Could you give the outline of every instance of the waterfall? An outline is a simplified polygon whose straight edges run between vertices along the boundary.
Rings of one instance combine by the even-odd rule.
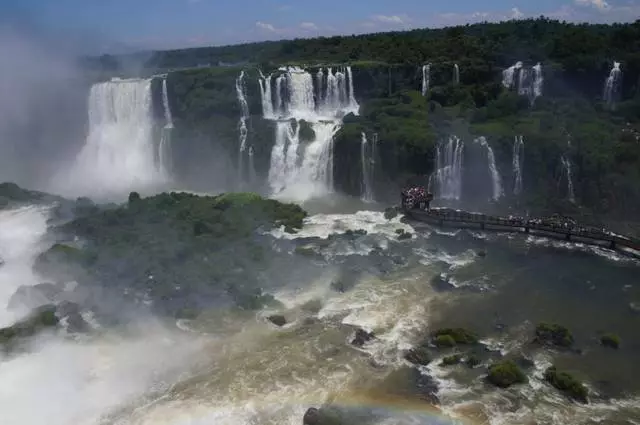
[[[430,70],[431,64],[427,64],[422,66],[422,96],[426,96],[430,86]]]
[[[603,98],[606,104],[612,107],[617,100],[622,76],[622,72],[620,68],[620,63],[614,61],[613,66],[611,70],[609,75],[605,81]]]
[[[265,77],[260,70],[260,77],[259,82],[261,93],[261,97],[263,113],[263,117],[270,119],[274,118],[274,113],[272,97],[272,89],[271,85],[272,75]]]
[[[435,176],[437,195],[442,199],[459,200],[461,196],[462,188],[463,158],[464,146],[464,142],[455,136],[451,136],[446,143],[438,144],[436,148],[436,167]]]
[[[374,194],[373,190],[374,182],[375,160],[376,154],[377,134],[374,134],[372,142],[370,144],[367,139],[366,134],[362,131],[361,138],[361,163],[362,171],[361,194],[361,199],[366,202],[374,202]]]
[[[513,156],[512,160],[514,180],[513,194],[517,195],[521,194],[523,188],[522,175],[522,168],[524,151],[524,143],[523,136],[516,136],[513,147]]]
[[[165,128],[171,129],[174,127],[173,122],[169,101],[167,85],[167,81],[165,77],[162,81],[162,97],[164,114],[166,123]]]
[[[170,153],[171,132],[174,127],[172,115],[170,107],[166,77],[162,81],[162,97],[163,109],[165,120],[165,125],[161,132],[161,138],[158,153],[159,162],[165,167],[169,165],[168,162],[170,157]]]
[[[542,65],[538,62],[533,68],[534,73],[533,82],[533,89],[532,91],[534,99],[538,97],[542,96],[544,77],[543,79]]]
[[[59,187],[66,184],[73,193],[89,194],[103,193],[110,195],[121,195],[132,190],[138,190],[163,184],[169,179],[164,162],[156,160],[163,155],[156,146],[154,139],[154,124],[151,79],[133,79],[125,80],[115,79],[111,81],[95,84],[91,87],[88,101],[89,129],[85,144],[77,156],[73,165],[65,176],[58,176],[65,181],[59,183]]]
[[[523,65],[520,61],[515,64],[504,70],[502,74],[503,75],[502,82],[503,86],[508,89],[514,87],[516,80],[516,75]]]
[[[318,70],[314,77],[304,69],[297,67],[288,67],[277,70],[276,81],[276,90],[271,99],[267,98],[270,94],[266,88],[272,76],[261,75],[260,80],[264,118],[276,121],[276,139],[272,151],[268,179],[272,194],[300,201],[329,192],[333,189],[333,140],[336,132],[341,128],[343,115],[350,113],[358,114],[359,106],[356,100],[351,67],[336,69],[330,68]],[[312,140],[300,141],[300,132],[303,125],[308,126],[313,134]],[[276,105],[273,113],[263,106],[270,104]]]
[[[567,183],[567,196],[570,202],[575,202],[575,198],[573,182],[572,173],[572,166],[570,160],[564,155],[561,156],[561,161],[563,169],[563,174],[566,175]]]
[[[254,151],[252,146],[250,146],[248,152],[249,161],[248,172],[249,175],[248,180],[249,185],[253,185],[256,181],[256,176],[254,158]]]
[[[244,80],[245,72],[241,71],[235,83],[237,99],[240,105],[241,113],[238,124],[239,138],[238,167],[238,183],[242,185],[244,173],[244,157],[246,149],[246,144],[248,133],[246,122],[249,116],[249,109],[245,93]]]
[[[522,62],[518,61],[517,63],[504,70],[503,73],[502,83],[505,88],[510,89],[515,88],[520,96],[527,96],[532,104],[533,104],[536,98],[542,95],[543,85],[543,78],[542,65],[538,63],[529,69],[524,67]]]
[[[458,64],[454,64],[453,81],[454,84],[457,85],[460,83],[460,73]]]
[[[480,137],[473,142],[478,143],[486,149],[487,155],[487,160],[488,170],[491,177],[492,183],[492,199],[497,200],[503,195],[503,191],[501,182],[501,178],[499,172],[497,168],[494,154],[493,150],[489,144],[485,137]]]

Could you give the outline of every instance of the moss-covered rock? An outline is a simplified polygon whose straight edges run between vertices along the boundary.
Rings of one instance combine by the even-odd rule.
[[[600,342],[602,346],[609,348],[618,349],[620,345],[620,340],[619,336],[612,334],[606,334],[601,337]]]
[[[504,360],[490,366],[488,371],[487,380],[494,385],[501,388],[507,388],[513,385],[527,382],[527,377],[516,364],[516,363],[510,360]]]
[[[535,333],[535,342],[543,345],[560,347],[563,348],[568,348],[573,345],[574,339],[571,333],[566,327],[557,324],[541,323],[536,326]]]
[[[469,368],[474,368],[480,365],[482,362],[479,356],[475,354],[471,354],[466,358],[465,363]]]
[[[568,372],[558,371],[555,366],[551,366],[544,372],[544,379],[551,385],[562,392],[569,397],[583,403],[588,403],[588,389],[577,379]]]
[[[56,307],[51,305],[47,305],[38,308],[33,311],[31,315],[9,327],[0,329],[0,346],[4,347],[5,351],[12,349],[20,342],[25,339],[31,337],[48,328],[52,328],[57,326],[59,322],[56,312]]]
[[[408,351],[404,354],[404,358],[411,363],[418,365],[422,365],[424,366],[429,364],[432,360],[431,356],[428,350],[424,347],[415,347]]]
[[[443,334],[441,335],[437,335],[433,340],[434,345],[439,348],[448,348],[453,347],[457,344],[455,340],[451,335],[447,334]]]
[[[397,209],[392,207],[385,209],[384,214],[385,219],[390,220],[391,220],[397,217],[398,215],[399,214]]]
[[[449,366],[456,365],[460,363],[461,363],[463,356],[460,354],[455,354],[453,355],[444,357],[441,362],[442,367],[443,366]]]
[[[432,338],[437,339],[444,336],[449,336],[453,340],[455,344],[466,345],[470,345],[477,344],[478,338],[474,333],[466,329],[462,328],[442,328],[444,329],[439,329],[432,333]]]

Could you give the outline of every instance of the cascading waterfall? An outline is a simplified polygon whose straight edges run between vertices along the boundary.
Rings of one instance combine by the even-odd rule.
[[[272,90],[271,86],[272,76],[270,75],[265,77],[260,70],[260,76],[259,83],[261,91],[261,97],[263,113],[263,117],[267,119],[274,119],[274,112],[272,94]]]
[[[246,144],[248,133],[246,122],[249,116],[249,109],[245,94],[244,79],[245,74],[242,70],[236,81],[236,86],[235,84],[237,98],[241,109],[241,115],[238,122],[239,140],[238,167],[238,180],[240,185],[242,184],[244,177],[244,159],[246,148]]]
[[[171,142],[171,132],[174,127],[172,115],[170,107],[167,83],[167,79],[163,77],[162,84],[162,99],[165,121],[165,125],[162,131],[158,154],[160,163],[161,164],[166,167],[168,164],[170,144]]]
[[[261,75],[260,81],[264,118],[276,121],[276,139],[272,152],[268,180],[273,194],[297,200],[304,200],[331,191],[333,186],[333,138],[341,126],[343,115],[350,113],[358,114],[359,106],[356,100],[351,67],[335,70],[331,68],[318,70],[314,78],[309,72],[297,67],[281,68],[275,79],[275,92],[270,100],[272,76]],[[301,142],[300,137],[301,126],[308,126],[313,133],[313,140]],[[268,105],[276,105],[273,109],[269,109]]]
[[[503,76],[502,83],[505,88],[510,89],[515,88],[520,96],[527,96],[532,104],[536,98],[542,95],[543,87],[543,75],[541,63],[538,63],[529,69],[524,67],[522,62],[519,61],[503,71]]]
[[[572,166],[570,160],[564,155],[561,156],[561,161],[563,169],[563,173],[566,177],[567,181],[567,197],[570,202],[575,202],[575,198],[573,182],[572,175]]]
[[[493,150],[485,137],[479,137],[473,142],[479,143],[482,147],[486,149],[487,155],[487,160],[488,170],[491,177],[492,183],[492,200],[498,200],[503,194],[501,179],[499,172],[496,165],[495,156]]]
[[[156,160],[161,156],[154,142],[154,124],[151,79],[114,80],[95,84],[91,87],[88,102],[89,130],[86,142],[68,173],[59,177],[58,187],[68,187],[75,194],[120,195],[149,187],[155,187],[167,182],[168,176],[163,161]]]
[[[613,66],[608,77],[606,78],[604,86],[604,91],[603,98],[606,104],[610,106],[613,106],[617,100],[622,76],[622,72],[620,68],[620,62],[615,62],[614,60]]]
[[[446,143],[438,144],[436,148],[436,169],[435,173],[436,193],[439,198],[451,200],[459,200],[461,196],[462,186],[464,142],[455,136],[451,136]]]
[[[514,180],[513,193],[514,195],[518,195],[522,193],[523,186],[522,177],[522,169],[524,149],[524,140],[522,135],[515,137],[513,148],[513,156],[512,160]]]
[[[366,202],[374,202],[374,194],[373,190],[374,182],[375,162],[377,139],[377,134],[374,134],[371,144],[369,143],[365,133],[362,131],[361,140],[361,162],[362,172],[361,195],[361,199]]]
[[[532,89],[534,99],[538,97],[542,96],[544,77],[543,79],[542,65],[538,62],[533,68],[534,73],[533,80],[533,91]]]
[[[430,86],[430,70],[431,64],[427,64],[422,66],[422,96],[426,96]]]
[[[454,64],[453,81],[454,84],[457,85],[460,83],[460,72],[458,64]]]
[[[513,87],[516,82],[516,78],[518,71],[523,67],[523,63],[519,61],[517,63],[504,70],[503,73],[502,83],[505,88],[509,89]]]

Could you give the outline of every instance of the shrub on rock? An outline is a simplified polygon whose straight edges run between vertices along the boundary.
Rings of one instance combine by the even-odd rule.
[[[620,338],[616,335],[610,334],[606,334],[601,337],[600,341],[602,346],[609,348],[618,349],[620,344]]]
[[[571,333],[566,327],[557,324],[541,323],[536,326],[535,335],[535,342],[545,345],[566,348],[570,347],[573,343],[574,339]]]
[[[567,372],[557,370],[555,366],[551,366],[545,371],[544,378],[548,383],[569,397],[583,403],[588,403],[588,390],[582,383],[573,376]]]
[[[488,371],[487,380],[494,385],[501,388],[507,388],[513,385],[527,382],[527,377],[516,364],[516,363],[510,360],[504,360],[490,366]]]
[[[428,365],[432,360],[430,355],[428,351],[425,347],[417,347],[412,349],[405,353],[404,358],[411,363],[418,365]]]

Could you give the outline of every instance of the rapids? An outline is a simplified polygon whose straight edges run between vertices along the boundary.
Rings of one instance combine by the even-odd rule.
[[[279,228],[268,234],[275,249],[293,254],[298,246],[312,251],[316,272],[269,286],[280,305],[256,312],[220,308],[176,323],[142,313],[127,328],[103,328],[83,338],[59,332],[38,337],[26,353],[0,359],[0,402],[3,424],[104,425],[251,425],[300,424],[307,408],[329,402],[358,423],[393,425],[408,424],[624,424],[640,416],[640,394],[637,333],[640,317],[629,305],[640,300],[640,288],[636,282],[638,263],[607,250],[519,236],[458,231],[446,232],[397,217],[388,221],[367,202],[356,213],[318,213],[309,215],[301,232],[292,236]],[[483,382],[484,368],[442,367],[438,359],[416,371],[402,356],[430,331],[444,326],[466,326],[480,334],[488,352],[525,353],[535,362],[528,384],[502,391],[489,387]],[[4,306],[18,285],[32,285],[46,278],[33,275],[30,268],[35,256],[46,248],[46,209],[28,207],[0,212],[0,255],[6,263],[0,269],[0,312],[4,325],[16,319]],[[552,361],[579,373],[593,390],[591,404],[583,406],[568,401],[541,380],[542,370]],[[554,320],[571,328],[582,355],[525,348],[536,322]],[[610,353],[593,341],[601,331],[615,331],[623,339],[624,349]],[[357,348],[350,343],[357,327],[375,333],[375,339]],[[434,407],[426,400],[425,385],[436,392],[442,406]],[[284,314],[288,324],[279,328],[266,319],[271,314]],[[413,234],[410,240],[398,240],[399,230]],[[335,281],[341,281],[343,290],[335,290]]]

